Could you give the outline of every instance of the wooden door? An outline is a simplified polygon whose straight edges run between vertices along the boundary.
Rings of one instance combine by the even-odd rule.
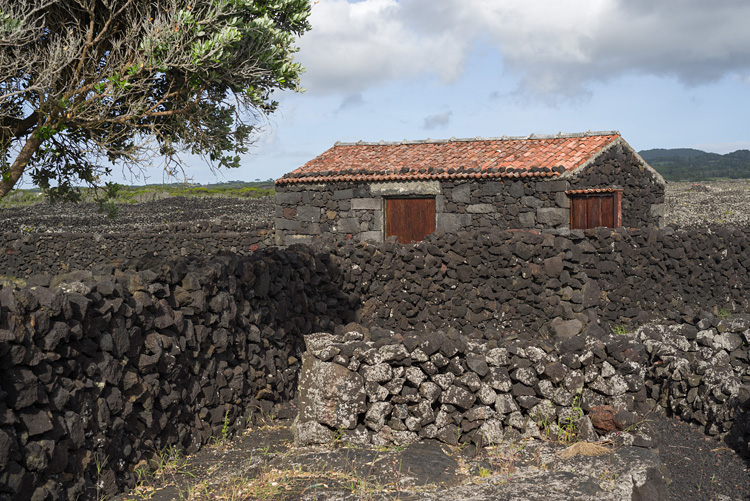
[[[570,229],[586,229],[600,227],[616,228],[622,225],[621,206],[621,191],[616,191],[612,193],[597,194],[571,195],[570,200],[571,204],[570,209]]]
[[[387,198],[385,206],[385,226],[386,238],[395,235],[400,243],[420,242],[425,236],[434,232],[436,227],[435,198]]]

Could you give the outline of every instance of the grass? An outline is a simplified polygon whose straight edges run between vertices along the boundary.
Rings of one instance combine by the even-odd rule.
[[[237,181],[207,185],[193,185],[184,183],[166,184],[155,184],[140,186],[126,186],[118,185],[114,197],[105,204],[104,210],[110,212],[117,212],[113,204],[130,204],[156,197],[171,196],[198,197],[229,197],[259,199],[272,196],[275,192],[272,180],[267,181],[243,182]],[[17,189],[0,199],[0,209],[5,208],[27,206],[45,201],[46,198],[40,189]],[[82,201],[87,202],[93,201],[93,190],[81,187]]]
[[[14,288],[12,287],[23,288],[26,284],[26,280],[13,276],[0,275],[0,288],[5,287],[9,287]]]
[[[136,478],[136,485],[132,493],[136,497],[126,496],[126,501],[133,501],[147,499],[151,496],[158,487],[165,485],[175,484],[179,477],[190,477],[194,478],[194,473],[188,468],[188,461],[177,447],[170,445],[164,449],[157,451],[149,462],[136,467],[133,472]]]
[[[722,321],[730,316],[731,316],[731,311],[726,308],[720,308],[717,315]]]

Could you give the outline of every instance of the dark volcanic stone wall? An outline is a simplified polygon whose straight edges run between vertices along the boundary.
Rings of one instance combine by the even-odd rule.
[[[133,482],[132,467],[170,444],[192,451],[221,431],[225,419],[237,430],[251,410],[272,411],[293,397],[303,348],[301,334],[333,330],[355,320],[372,332],[389,328],[412,340],[406,356],[397,346],[365,363],[375,365],[393,360],[402,380],[409,366],[442,351],[444,357],[431,362],[443,373],[459,378],[472,371],[482,380],[485,366],[469,355],[485,356],[485,363],[501,371],[504,366],[513,381],[537,390],[530,372],[487,353],[497,347],[532,363],[538,380],[560,376],[536,366],[543,360],[577,371],[576,360],[563,359],[569,352],[596,358],[597,375],[614,383],[627,347],[609,333],[613,326],[636,326],[653,317],[691,323],[704,333],[688,330],[672,343],[681,351],[670,352],[639,337],[648,352],[639,351],[631,361],[659,366],[652,386],[597,391],[613,398],[630,392],[629,401],[643,403],[643,391],[654,401],[668,393],[664,406],[723,432],[731,421],[725,411],[696,413],[694,401],[717,406],[739,384],[747,386],[746,372],[722,385],[703,369],[747,357],[745,326],[698,325],[703,309],[718,314],[750,310],[750,230],[718,228],[697,232],[619,228],[582,231],[485,230],[437,234],[416,245],[322,242],[317,252],[308,246],[260,250],[246,256],[220,253],[210,259],[174,258],[135,259],[118,267],[100,265],[59,277],[33,275],[24,289],[0,288],[0,494],[12,492],[27,500],[37,488],[41,500],[47,493],[73,498],[103,481],[108,493]],[[352,354],[330,351],[314,355],[321,362],[352,363]],[[457,399],[465,393],[456,390],[443,404],[470,410]],[[395,404],[405,427],[411,400]],[[531,350],[508,341],[546,339]],[[481,410],[466,417],[469,426],[480,427]],[[422,339],[440,338],[439,349],[421,347]],[[745,417],[736,435],[746,438],[749,425]],[[107,458],[107,466],[97,480],[96,463]],[[456,387],[477,386],[470,375]],[[458,352],[465,354],[467,363],[451,362]],[[597,404],[614,405],[618,400],[604,398]],[[401,343],[383,338],[379,347]],[[528,397],[528,411],[539,403]],[[603,365],[611,355],[619,364]],[[539,392],[551,390],[545,382]]]
[[[746,311],[750,302],[750,231],[746,229],[717,228],[699,232],[675,232],[670,229],[614,230],[600,228],[595,230],[554,232],[492,230],[433,235],[416,245],[373,244],[339,245],[332,249],[343,271],[345,290],[362,296],[362,322],[401,331],[455,328],[472,337],[489,338],[500,336],[509,329],[526,329],[544,334],[576,335],[587,327],[593,317],[612,324],[638,324],[652,317],[672,319],[701,310]]]
[[[152,226],[148,230],[123,233],[92,233],[88,232],[40,233],[0,233],[0,275],[24,278],[41,273],[62,273],[72,270],[79,270],[102,264],[125,261],[129,259],[148,257],[173,258],[187,255],[212,256],[224,251],[245,255],[273,244],[273,232],[270,225],[234,225],[228,222],[215,223],[209,222],[198,222]]]
[[[202,261],[179,259],[168,262],[154,259],[125,270],[106,267],[60,276],[54,279],[33,278],[40,285],[0,289],[0,499],[94,499],[97,485],[106,496],[135,481],[132,468],[170,445],[192,453],[212,437],[220,437],[225,423],[233,430],[244,429],[251,414],[276,413],[294,397],[302,350],[302,334],[334,328],[353,319],[359,298],[344,294],[339,287],[340,272],[327,253],[314,253],[307,249],[271,250],[247,256],[225,255]],[[96,465],[106,462],[99,474]]]

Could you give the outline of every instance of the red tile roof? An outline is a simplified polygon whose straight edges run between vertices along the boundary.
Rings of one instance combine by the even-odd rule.
[[[367,143],[339,143],[303,166],[283,176],[276,184],[346,181],[397,181],[439,179],[546,177],[553,177],[578,168],[597,155],[604,148],[620,138],[619,132],[590,132],[578,134],[559,134],[555,136],[541,136],[462,139]]]

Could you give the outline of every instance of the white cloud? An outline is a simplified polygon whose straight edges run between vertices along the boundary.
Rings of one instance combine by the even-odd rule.
[[[349,94],[344,97],[337,111],[341,111],[362,106],[365,102],[361,93],[357,92],[358,93]]]
[[[423,124],[423,128],[429,130],[434,129],[440,127],[444,127],[450,123],[453,114],[450,110],[442,113],[425,117]]]
[[[321,0],[313,9],[311,20],[313,29],[301,39],[299,59],[308,70],[302,84],[314,93],[342,92],[353,93],[394,80],[410,79],[426,74],[436,75],[447,82],[461,75],[464,63],[477,43],[491,42],[502,54],[502,63],[522,77],[522,90],[533,94],[576,95],[592,81],[606,80],[625,74],[645,74],[674,77],[688,85],[700,84],[717,80],[727,75],[747,76],[750,71],[750,31],[746,26],[750,13],[750,4],[745,0],[722,0],[714,3],[701,0],[485,0],[367,0],[351,3],[341,0]]]
[[[394,0],[366,0],[352,4],[342,0],[321,0],[312,10],[311,21],[313,29],[300,40],[301,50],[297,58],[306,68],[302,83],[311,93],[356,92],[384,82],[412,77],[426,73],[435,73],[447,80],[457,77],[460,73],[465,51],[456,45],[456,40],[441,33],[420,33],[411,26],[411,19],[403,15],[404,9],[402,4]]]

